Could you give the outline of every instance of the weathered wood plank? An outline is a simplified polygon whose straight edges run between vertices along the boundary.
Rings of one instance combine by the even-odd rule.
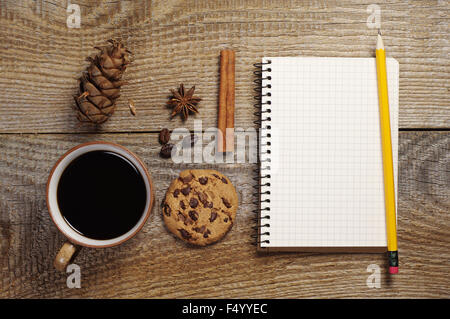
[[[448,297],[450,293],[450,275],[448,271],[450,258],[450,165],[450,132],[401,132],[399,154],[399,206],[398,227],[401,268],[398,276],[388,278],[385,256],[378,254],[257,254],[255,247],[251,245],[253,198],[253,165],[249,164],[214,166],[230,177],[239,192],[240,206],[235,226],[222,241],[209,247],[199,249],[188,247],[170,235],[164,228],[159,205],[171,180],[182,169],[191,165],[176,164],[158,157],[159,146],[156,134],[23,134],[0,134],[0,298],[69,297],[258,297]],[[53,270],[52,262],[57,250],[64,240],[50,220],[45,202],[45,182],[52,165],[66,150],[79,143],[98,139],[120,143],[138,154],[148,166],[153,177],[156,191],[156,204],[151,217],[137,237],[116,248],[82,250],[76,261],[82,272],[82,289],[66,289],[66,276]],[[366,285],[368,264],[378,264],[382,271],[381,289],[369,289]]]
[[[0,132],[106,132],[155,131],[163,127],[193,126],[193,120],[183,123],[179,118],[169,121],[169,111],[165,106],[169,90],[182,82],[188,85],[196,85],[198,94],[203,98],[197,118],[202,120],[205,127],[216,126],[219,75],[218,62],[220,48],[231,47],[237,51],[236,79],[236,126],[246,128],[253,119],[253,64],[265,55],[306,56],[337,56],[362,57],[373,56],[376,31],[366,27],[368,1],[280,1],[276,0],[228,1],[193,0],[187,1],[77,1],[81,8],[82,25],[80,29],[68,29],[66,25],[67,12],[64,1],[3,1],[0,5],[0,34],[1,40],[0,61]],[[400,63],[400,128],[450,128],[448,17],[450,6],[448,1],[391,1],[381,7],[382,28],[389,56],[397,58]],[[125,77],[130,83],[124,87],[115,115],[98,130],[89,126],[78,127],[72,108],[78,78],[87,65],[85,58],[95,53],[93,47],[112,37],[123,39],[134,54],[135,61],[128,69]],[[134,119],[126,106],[128,97],[136,102],[138,114]]]

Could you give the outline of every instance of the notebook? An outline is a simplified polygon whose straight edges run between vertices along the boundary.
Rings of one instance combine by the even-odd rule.
[[[375,58],[269,57],[265,57],[260,65],[261,85],[261,109],[259,113],[261,126],[260,151],[260,195],[258,243],[259,250],[278,251],[382,252],[387,250],[380,124]],[[394,178],[397,182],[398,147],[399,65],[395,59],[387,58],[388,86],[394,167]]]

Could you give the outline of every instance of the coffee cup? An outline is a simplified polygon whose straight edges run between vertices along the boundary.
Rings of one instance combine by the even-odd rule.
[[[56,163],[50,173],[47,184],[46,195],[48,211],[54,223],[60,232],[68,239],[57,254],[54,263],[55,268],[59,270],[65,270],[67,266],[74,258],[81,247],[101,248],[112,247],[121,244],[135,236],[142,228],[150,215],[154,201],[154,192],[151,177],[144,163],[133,153],[121,145],[100,141],[83,143],[66,152]]]

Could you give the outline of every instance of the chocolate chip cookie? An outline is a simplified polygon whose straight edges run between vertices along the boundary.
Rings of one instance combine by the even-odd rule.
[[[162,214],[167,228],[174,234],[181,239],[191,244],[203,246],[213,243],[221,239],[231,228],[235,219],[238,203],[238,199],[236,191],[230,180],[225,176],[219,172],[214,170],[186,170],[181,172],[179,177],[173,181],[168,189],[162,208]]]

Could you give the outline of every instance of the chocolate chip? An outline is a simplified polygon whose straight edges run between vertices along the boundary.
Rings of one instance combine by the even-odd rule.
[[[203,236],[204,238],[208,238],[208,233],[204,233]]]
[[[186,205],[185,205],[184,201],[180,201],[180,206],[183,210],[186,209]]]
[[[166,128],[165,128],[161,130],[159,134],[159,142],[162,144],[167,144],[169,142],[170,138],[170,131]]]
[[[228,182],[223,176],[222,179],[221,179],[223,183],[228,184]]]
[[[170,216],[171,214],[171,210],[170,206],[166,203],[165,205],[164,203],[163,211],[166,216]]]
[[[212,174],[213,176],[219,179],[221,178],[216,174]]]
[[[189,215],[190,217],[193,221],[197,221],[198,220],[198,216],[199,216],[197,212],[195,210],[193,211],[189,211]]]
[[[161,149],[159,155],[164,158],[169,158],[171,157],[171,153],[174,146],[173,144],[164,144]]]
[[[232,205],[231,205],[227,199],[223,198],[222,199],[222,200],[224,204],[227,208],[231,208]]]
[[[179,218],[182,222],[183,220],[184,225],[190,225],[194,223],[193,221],[183,214],[184,213],[179,212],[178,215]]]
[[[197,195],[199,198],[200,202],[204,203],[203,204],[207,203],[207,195],[204,193],[197,193]]]
[[[191,234],[189,232],[184,229],[178,229],[181,235],[184,239],[189,239],[191,238]]]
[[[181,178],[181,181],[186,184],[190,182],[193,178],[192,174],[189,175]]]
[[[206,185],[208,181],[208,178],[206,177],[201,177],[200,176],[199,181],[201,185]]]
[[[178,189],[176,189],[173,194],[174,197],[178,197],[178,196],[180,192],[180,190]]]
[[[185,223],[186,221],[186,216],[180,212],[178,212],[178,215],[179,219]]]
[[[191,198],[189,204],[192,208],[196,208],[198,205],[198,200],[195,198]]]
[[[223,222],[224,220],[224,222],[228,222],[228,218],[224,218]]]
[[[193,230],[199,233],[204,233],[204,232],[206,228],[204,224],[203,226],[199,228],[200,227],[197,227],[193,228]]]
[[[180,191],[184,194],[183,195],[187,196],[190,192],[191,188],[188,186],[184,188]]]
[[[209,221],[212,222],[217,218],[217,213],[215,212],[211,212],[210,218]]]
[[[213,208],[213,202],[211,202],[205,201],[203,204],[204,208]]]
[[[203,236],[204,238],[208,238],[209,234],[211,234],[211,231],[208,229],[207,229]]]

